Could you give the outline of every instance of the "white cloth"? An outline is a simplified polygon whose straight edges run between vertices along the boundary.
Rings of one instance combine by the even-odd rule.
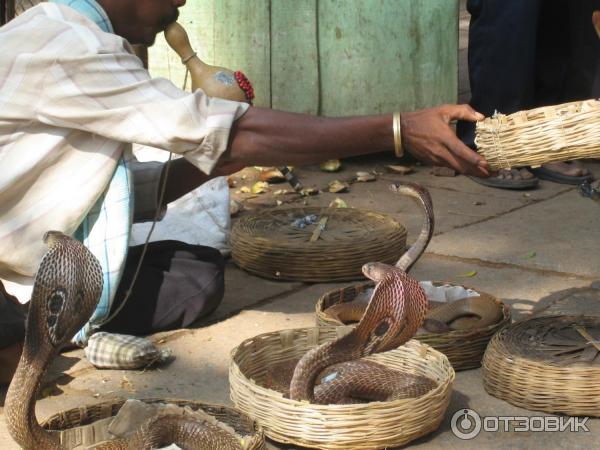
[[[209,98],[201,91],[186,93],[165,79],[151,79],[127,41],[115,35],[102,31],[95,23],[68,7],[50,3],[41,3],[0,28],[0,278],[8,291],[24,302],[29,299],[28,290],[45,248],[41,239],[45,231],[52,229],[72,234],[106,188],[120,158],[128,152],[134,142],[180,153],[202,171],[209,174],[226,147],[232,122],[246,112],[247,104]]]

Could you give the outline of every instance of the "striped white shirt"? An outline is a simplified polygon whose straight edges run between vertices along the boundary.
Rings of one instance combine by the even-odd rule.
[[[0,28],[0,278],[8,291],[24,302],[29,299],[31,285],[40,260],[46,249],[41,239],[45,231],[53,229],[73,234],[96,202],[105,192],[120,159],[129,156],[132,142],[165,149],[181,154],[202,171],[209,173],[226,148],[232,123],[246,111],[248,105],[208,97],[200,90],[192,94],[182,91],[165,79],[151,79],[127,41],[115,35],[102,31],[95,23],[68,7],[50,3],[41,3]]]

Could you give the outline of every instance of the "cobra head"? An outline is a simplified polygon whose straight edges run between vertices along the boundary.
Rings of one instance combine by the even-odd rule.
[[[80,242],[58,231],[48,231],[43,238],[49,249],[42,259],[35,278],[34,288],[31,307],[33,311],[29,318],[30,322],[37,320],[38,325],[28,324],[28,329],[38,326],[41,331],[46,333],[49,340],[55,348],[59,348],[66,344],[85,324],[94,312],[101,294],[103,283],[102,269],[98,261],[90,251]]]
[[[427,303],[426,295],[416,280],[410,277],[403,271],[393,266],[378,262],[372,262],[364,265],[362,269],[364,275],[377,283],[374,290],[364,315],[355,330],[359,333],[368,333],[367,343],[364,349],[364,355],[391,350],[400,346],[412,337],[422,322]]]

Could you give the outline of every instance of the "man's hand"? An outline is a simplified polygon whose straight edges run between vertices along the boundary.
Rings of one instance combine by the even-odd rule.
[[[450,167],[460,173],[483,177],[489,176],[488,165],[484,158],[462,143],[450,126],[450,122],[454,120],[462,120],[475,121],[484,119],[483,115],[475,111],[469,105],[443,105],[438,107],[412,112],[401,113],[401,122],[402,142],[405,149],[419,160],[435,165]]]

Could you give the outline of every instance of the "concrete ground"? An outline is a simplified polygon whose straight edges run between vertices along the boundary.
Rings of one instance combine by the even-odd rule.
[[[435,205],[436,231],[430,246],[411,274],[419,279],[440,280],[469,285],[495,295],[510,305],[514,319],[526,318],[534,309],[559,308],[570,301],[580,311],[599,310],[598,295],[587,288],[600,277],[600,205],[580,196],[575,187],[544,182],[537,189],[525,192],[500,190],[484,187],[463,176],[441,177],[432,175],[430,167],[414,166],[416,172],[403,176],[388,172],[385,165],[395,163],[390,155],[344,161],[343,171],[333,174],[322,172],[317,167],[299,168],[298,173],[304,185],[325,189],[329,181],[351,179],[357,170],[377,172],[377,181],[352,184],[348,193],[338,194],[323,193],[313,197],[302,198],[296,195],[274,196],[272,192],[288,185],[274,185],[269,193],[255,196],[236,193],[242,185],[251,185],[256,171],[246,168],[244,180],[239,174],[232,195],[246,207],[238,217],[275,206],[278,200],[285,200],[284,206],[327,205],[337,196],[349,205],[387,213],[406,224],[410,241],[417,235],[420,224],[420,213],[410,200],[392,195],[387,188],[392,181],[404,179],[422,184],[430,190]],[[211,317],[191,329],[162,333],[151,338],[161,347],[170,347],[177,357],[169,366],[143,371],[96,370],[85,359],[81,350],[65,352],[57,361],[44,383],[43,396],[37,403],[38,418],[44,418],[61,410],[123,397],[163,397],[197,399],[202,401],[229,404],[228,368],[230,351],[243,340],[261,333],[287,328],[314,326],[314,302],[325,292],[352,283],[318,284],[266,280],[247,274],[228,261],[226,276],[227,289],[223,304]],[[568,448],[594,449],[600,436],[600,420],[592,419],[587,422],[590,432],[570,433],[481,432],[474,440],[463,441],[452,435],[449,419],[455,411],[468,407],[485,416],[530,416],[538,413],[521,409],[485,394],[480,369],[457,373],[452,400],[444,421],[437,431],[412,443],[417,448],[429,449],[448,448],[474,449],[525,448],[541,449]],[[0,420],[0,448],[8,450],[17,448],[8,435],[4,420]],[[600,163],[587,162],[587,166],[600,178]],[[461,96],[468,95],[462,69]],[[468,18],[462,14],[462,39]],[[269,442],[273,449],[292,448]],[[461,40],[463,62],[465,42]]]

